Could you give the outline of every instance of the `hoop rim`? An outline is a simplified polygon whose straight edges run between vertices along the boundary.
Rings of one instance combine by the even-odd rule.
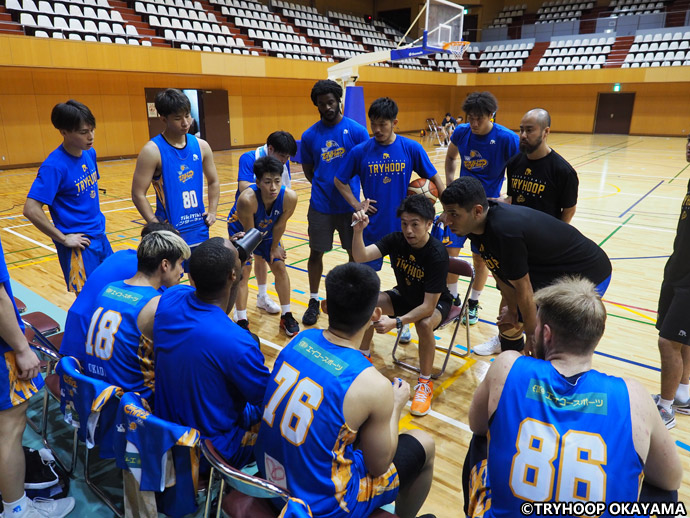
[[[455,47],[456,48],[465,48],[471,43],[468,41],[450,41],[452,42],[447,42],[443,44],[442,49],[449,51],[453,51]]]

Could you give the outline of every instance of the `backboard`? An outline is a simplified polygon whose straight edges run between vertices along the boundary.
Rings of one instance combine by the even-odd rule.
[[[423,46],[432,49],[441,49],[445,43],[463,40],[463,28],[464,6],[447,0],[426,0],[426,6],[423,41]]]

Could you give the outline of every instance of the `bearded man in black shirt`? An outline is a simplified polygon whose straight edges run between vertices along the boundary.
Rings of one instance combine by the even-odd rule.
[[[602,297],[610,281],[612,268],[608,257],[602,249],[572,226],[545,213],[529,208],[488,201],[483,187],[479,181],[471,177],[461,177],[451,183],[440,198],[444,208],[443,220],[452,232],[460,236],[468,236],[492,273],[502,294],[501,310],[498,322],[502,350],[524,350],[525,354],[532,354],[536,321],[536,308],[533,298],[534,291],[551,284],[562,276],[578,276],[588,279],[595,284],[598,293]],[[526,341],[521,337],[524,329]]]

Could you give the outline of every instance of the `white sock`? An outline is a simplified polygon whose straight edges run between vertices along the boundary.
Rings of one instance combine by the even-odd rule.
[[[316,299],[318,302],[319,298],[318,292],[316,293],[310,293],[310,299]]]
[[[244,310],[236,310],[237,320],[247,320],[247,313],[246,309]]]
[[[259,284],[258,286],[259,296],[258,294],[259,297],[263,296],[267,296],[267,285],[265,284]]]
[[[675,399],[680,402],[684,403],[690,400],[690,384],[679,384],[679,385],[675,395]]]
[[[427,376],[421,375],[420,375],[418,379],[418,381],[423,382],[429,382],[430,380],[430,375],[425,375]]]
[[[658,405],[666,409],[666,410],[670,412],[671,410],[673,401],[669,400],[666,400],[660,397]]]
[[[480,290],[471,289],[471,293],[469,298],[472,300],[478,301],[481,295],[482,291]]]
[[[456,281],[455,283],[451,283],[447,284],[447,286],[451,294],[454,298],[457,297],[458,293],[458,286]]]
[[[14,502],[5,502],[3,499],[3,507],[4,513],[3,513],[6,518],[21,518],[25,513],[28,507],[28,499],[25,493],[21,498]]]
[[[281,305],[281,315],[283,315],[291,311],[291,304],[286,304],[288,305]]]
[[[359,349],[361,353],[367,357],[370,357],[371,353],[370,349]]]

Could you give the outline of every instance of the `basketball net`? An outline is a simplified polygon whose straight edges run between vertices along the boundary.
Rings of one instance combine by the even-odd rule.
[[[466,41],[451,41],[453,42],[448,42],[443,45],[443,49],[451,54],[459,61],[462,57],[468,47],[470,42]]]

